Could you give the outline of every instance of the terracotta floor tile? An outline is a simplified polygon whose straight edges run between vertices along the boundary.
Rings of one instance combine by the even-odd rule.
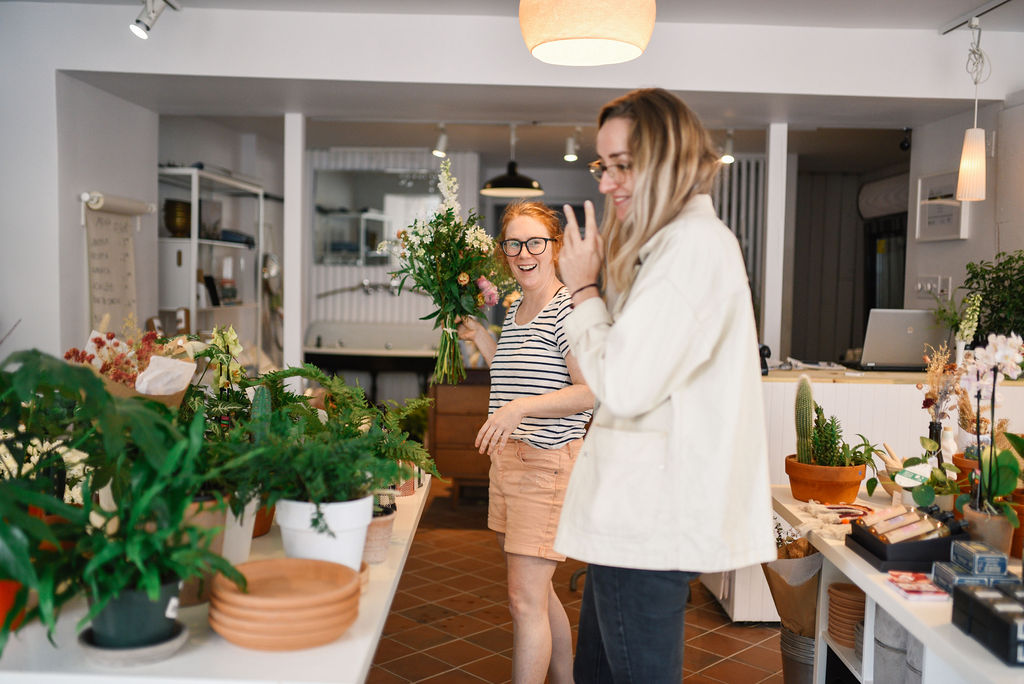
[[[485,631],[494,627],[494,624],[463,613],[458,613],[448,618],[432,623],[432,626],[448,633],[455,637],[465,637]]]
[[[483,647],[489,649],[493,652],[499,653],[511,649],[513,644],[511,630],[497,627],[473,635],[467,636],[466,640]]]
[[[382,664],[400,657],[406,656],[415,652],[415,650],[409,646],[389,637],[383,637],[379,643],[373,662],[378,664]]]
[[[434,566],[421,569],[417,571],[417,575],[436,581],[444,581],[463,573],[455,569],[441,565],[434,565]]]
[[[483,647],[463,639],[456,639],[444,644],[427,649],[424,653],[448,663],[454,667],[459,667],[467,663],[475,661],[493,654],[493,652]]]
[[[689,671],[698,672],[722,660],[722,656],[687,644],[684,648],[684,670]]]
[[[455,568],[465,572],[471,572],[485,568],[490,568],[494,567],[494,563],[489,561],[474,557],[462,556],[444,563],[449,567]]]
[[[493,602],[475,594],[464,592],[438,600],[436,604],[452,611],[462,613],[467,613],[485,607]]]
[[[490,625],[495,626],[505,625],[510,623],[512,618],[507,605],[499,603],[491,603],[484,607],[473,611],[468,614],[471,616],[489,623]]]
[[[765,626],[759,623],[731,623],[714,630],[718,633],[736,638],[752,644],[759,644],[774,634],[778,634],[778,627],[773,628]]]
[[[411,589],[407,589],[408,593],[418,597],[428,602],[434,602],[461,592],[462,590],[446,582],[431,582]]]
[[[375,665],[369,671],[365,684],[406,684],[410,681],[405,678],[390,672],[380,667]]]
[[[399,582],[398,587],[398,591],[410,591],[416,588],[424,585],[433,583],[432,580],[421,577],[410,571],[406,568]]]
[[[418,651],[421,651],[426,649],[446,642],[452,639],[451,635],[427,625],[420,625],[411,629],[396,634],[393,638],[398,641]]]
[[[400,611],[400,614],[410,619],[422,624],[429,624],[457,614],[457,612],[448,608],[435,603],[427,603],[415,607]]]
[[[715,632],[708,632],[687,642],[687,646],[691,646],[702,649],[723,657],[731,657],[736,653],[749,647],[749,643]]]
[[[779,672],[773,674],[762,680],[759,684],[784,684],[784,679],[783,674],[780,670]]]
[[[391,604],[391,611],[398,612],[420,605],[425,604],[425,600],[408,591],[397,590]]]
[[[688,643],[692,639],[701,635],[709,631],[695,624],[689,619],[689,615],[688,613],[684,629],[684,641]]]
[[[467,592],[492,602],[503,602],[507,601],[507,586],[503,580],[499,583],[493,583],[485,586],[470,590]]]
[[[459,669],[450,670],[434,677],[423,680],[418,684],[481,684],[484,680],[476,676]]]
[[[760,646],[754,646],[745,650],[739,652],[732,656],[732,659],[757,667],[769,673],[779,672],[782,667],[782,660],[780,651],[767,648]]]
[[[411,681],[418,681],[434,676],[451,669],[449,664],[422,653],[417,653],[394,660],[381,666],[390,672],[406,678]]]
[[[455,586],[458,591],[470,591],[494,584],[495,581],[472,574],[463,574],[449,580],[446,582]]]
[[[698,673],[688,674],[684,673],[683,680],[684,684],[739,684],[736,682],[724,682],[719,679],[711,677],[703,673]]]
[[[700,672],[700,674],[720,679],[725,682],[755,682],[760,680],[764,674],[764,671],[753,666],[731,659],[725,659]]]
[[[699,608],[686,611],[686,622],[691,623],[708,630],[716,629],[729,623],[728,618],[718,611],[714,611],[703,608]]]
[[[494,683],[510,681],[512,672],[512,660],[502,655],[495,654],[462,666],[460,669],[475,675],[488,682]]]
[[[418,623],[395,612],[392,606],[392,611],[389,615],[386,621],[383,629],[382,636],[390,636],[405,630],[418,626]]]

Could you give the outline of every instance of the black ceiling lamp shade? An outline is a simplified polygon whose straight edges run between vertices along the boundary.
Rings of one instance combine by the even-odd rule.
[[[515,124],[510,124],[510,143],[511,159],[508,164],[506,172],[487,181],[481,190],[481,194],[485,196],[508,198],[535,197],[543,196],[544,192],[539,182],[519,173],[515,159]]]

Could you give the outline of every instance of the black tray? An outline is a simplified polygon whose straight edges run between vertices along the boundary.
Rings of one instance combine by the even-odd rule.
[[[950,559],[951,545],[953,540],[969,538],[966,532],[961,532],[952,536],[913,542],[904,542],[893,544],[885,544],[861,526],[851,523],[851,532],[846,538],[846,546],[862,557],[879,571],[894,570],[931,573],[933,562]]]

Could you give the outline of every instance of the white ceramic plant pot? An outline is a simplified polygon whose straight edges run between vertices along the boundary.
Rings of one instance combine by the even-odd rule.
[[[318,532],[310,525],[316,508],[313,503],[290,500],[280,500],[277,504],[276,518],[281,531],[285,553],[287,557],[325,560],[340,563],[359,571],[368,527],[372,518],[373,495],[351,501],[320,504],[325,522],[333,535]]]
[[[255,497],[247,505],[243,512],[241,519],[237,518],[229,508],[227,512],[224,535],[224,540],[221,555],[234,565],[248,561],[251,548],[253,528],[255,523],[256,514],[261,504],[259,497]]]

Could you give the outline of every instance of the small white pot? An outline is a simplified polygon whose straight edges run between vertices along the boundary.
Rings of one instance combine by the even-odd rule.
[[[325,522],[333,535],[319,533],[310,525],[315,511],[315,505],[308,502],[281,499],[277,504],[276,518],[281,531],[285,553],[287,557],[325,560],[343,564],[359,572],[368,527],[372,518],[373,495],[356,500],[321,504],[321,509]]]
[[[261,504],[259,497],[254,497],[247,505],[240,519],[236,517],[229,508],[227,512],[224,534],[224,540],[221,555],[234,565],[248,561],[251,549],[252,535],[256,514]]]

